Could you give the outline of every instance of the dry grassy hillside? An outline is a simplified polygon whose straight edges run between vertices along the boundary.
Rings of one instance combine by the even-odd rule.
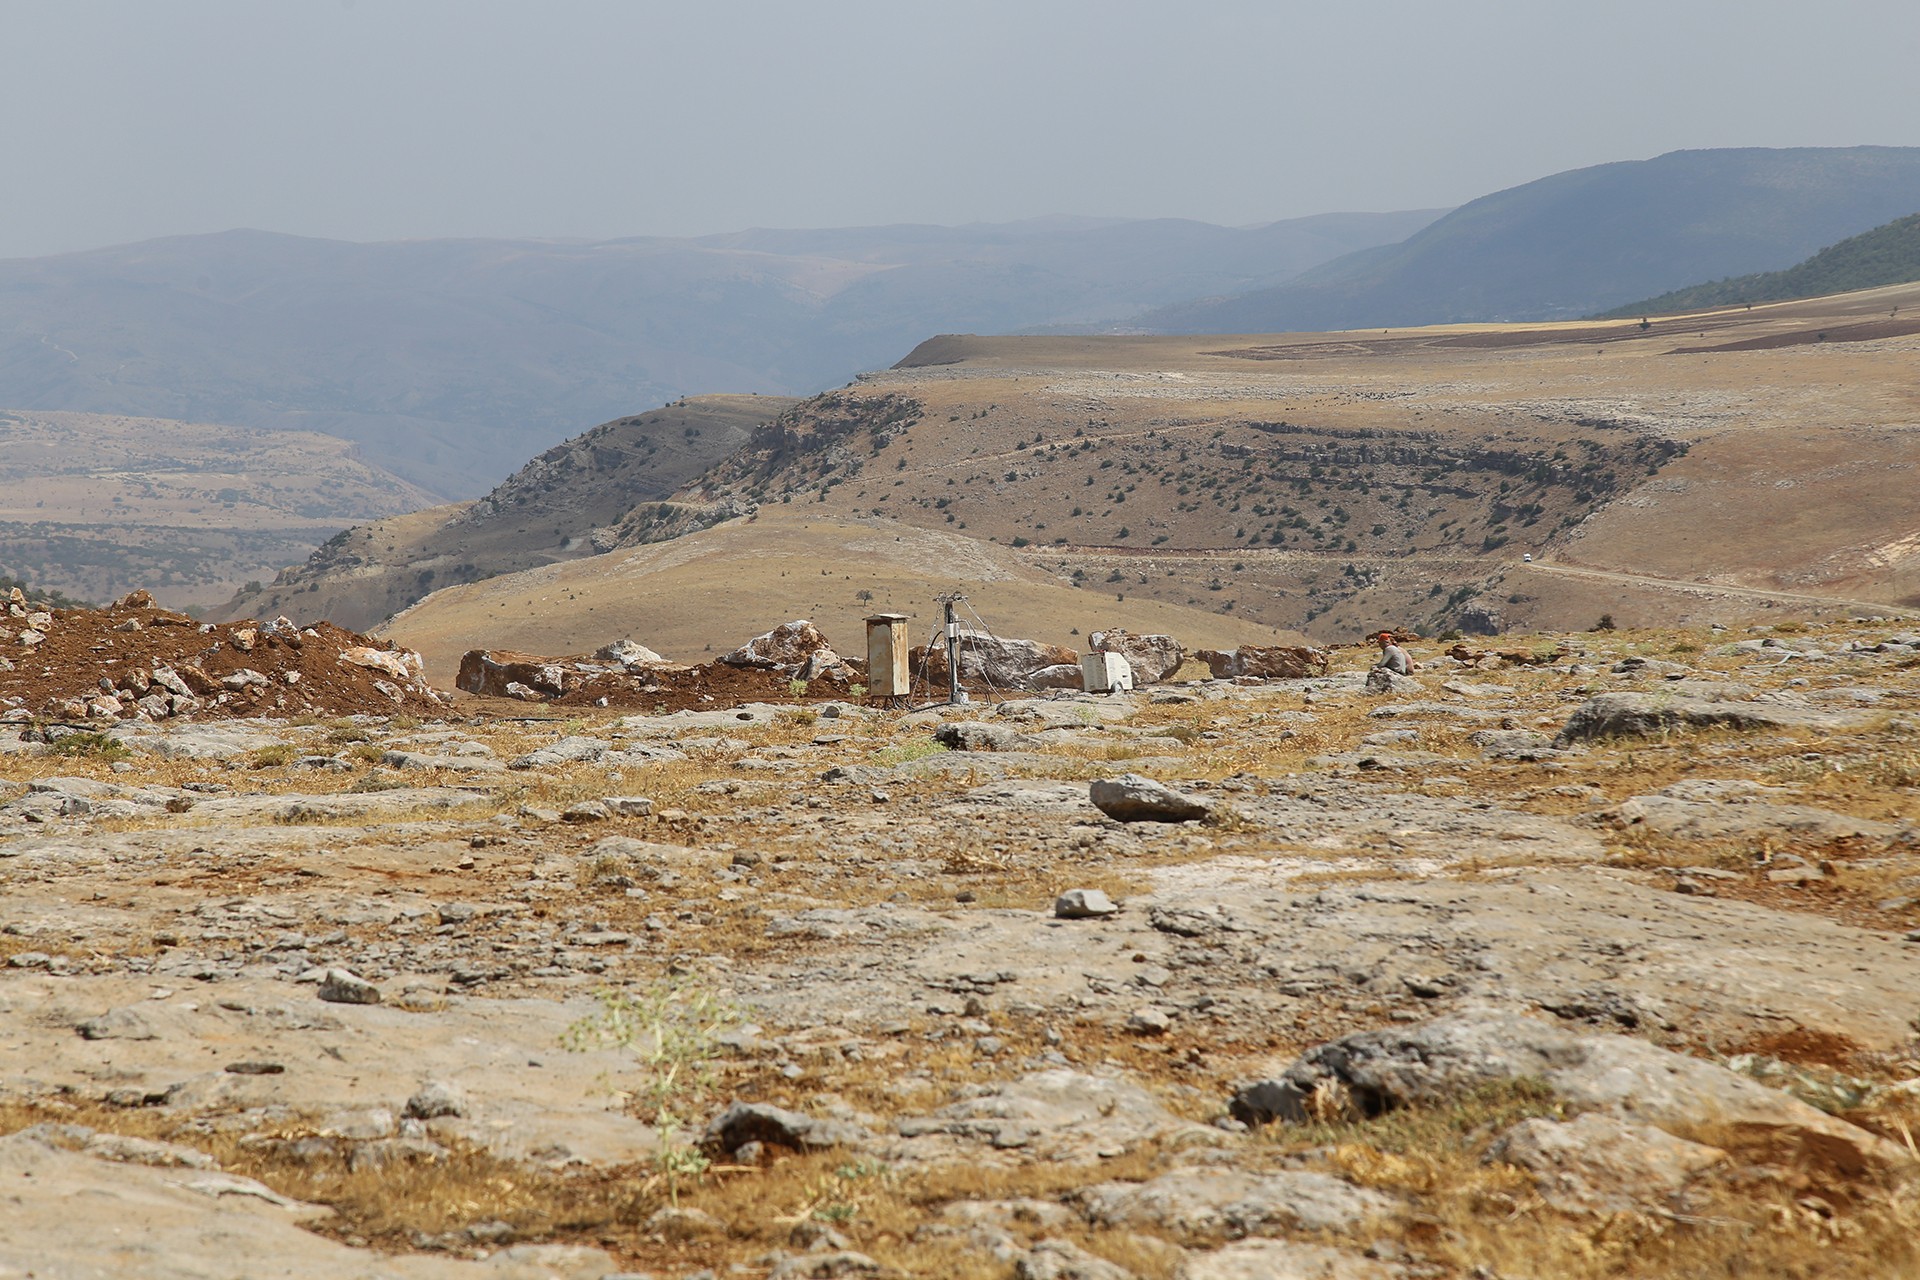
[[[1920,604],[1920,523],[1910,497],[1920,453],[1920,398],[1907,375],[1920,348],[1920,285],[1669,320],[1267,336],[932,339],[893,369],[794,409],[668,503],[638,508],[621,536],[641,541],[679,533],[706,503],[752,500],[838,517],[874,516],[1000,543],[1085,584],[1342,639],[1387,622],[1426,629],[1588,625],[1604,612],[1641,622],[1744,618],[1779,605],[1889,608]]]
[[[1275,631],[1246,619],[1226,617],[1115,592],[1082,590],[1037,568],[1013,551],[959,536],[875,518],[841,519],[798,508],[774,507],[679,539],[437,591],[380,630],[426,656],[430,678],[449,686],[462,651],[483,646],[550,654],[581,652],[629,636],[669,657],[691,661],[724,650],[788,618],[809,617],[849,656],[864,656],[864,616],[882,610],[912,614],[916,639],[924,639],[939,615],[933,597],[955,588],[970,594],[969,609],[996,632],[1085,648],[1085,633],[1112,625],[1174,634],[1190,647],[1276,642]]]
[[[713,395],[686,399],[664,407],[606,423],[542,453],[477,502],[447,505],[349,529],[259,590],[243,591],[225,606],[229,616],[271,616],[283,612],[305,623],[323,618],[361,629],[379,622],[440,586],[473,581],[608,550],[617,542],[611,531],[638,501],[665,495],[744,443],[753,427],[796,403],[789,398],[753,395]]]
[[[204,606],[221,602],[250,579],[264,579],[345,524],[413,510],[432,499],[425,491],[360,459],[352,443],[325,435],[112,415],[21,410],[0,413],[0,571],[79,598],[103,600],[143,587],[171,606]]]

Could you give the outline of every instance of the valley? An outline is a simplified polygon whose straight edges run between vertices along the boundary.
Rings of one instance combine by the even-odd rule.
[[[352,445],[333,437],[301,431],[266,431],[137,417],[54,412],[0,411],[0,567],[12,575],[81,599],[105,599],[149,587],[180,606],[219,606],[250,580],[270,580],[289,558],[305,556],[317,541],[353,522],[402,515],[432,501],[429,493],[361,459]]]

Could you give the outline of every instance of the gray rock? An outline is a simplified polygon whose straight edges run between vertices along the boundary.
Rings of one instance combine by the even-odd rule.
[[[1360,1113],[1376,1114],[1406,1105],[1442,1103],[1491,1082],[1540,1079],[1563,1104],[1664,1127],[1714,1125],[1748,1145],[1796,1150],[1802,1160],[1815,1161],[1850,1176],[1907,1166],[1912,1159],[1904,1149],[1729,1070],[1625,1036],[1576,1033],[1533,1018],[1488,1012],[1352,1035],[1308,1051],[1280,1076],[1242,1087],[1233,1098],[1230,1112],[1243,1123],[1305,1119],[1315,1091],[1334,1086]]]
[[[1217,905],[1204,908],[1169,906],[1156,904],[1149,907],[1148,924],[1157,931],[1183,937],[1203,937],[1222,932],[1233,931],[1236,927],[1225,911]]]
[[[1127,659],[1137,684],[1157,683],[1171,678],[1185,662],[1185,649],[1174,637],[1162,634],[1138,635],[1116,628],[1091,633],[1088,638],[1092,650],[1116,653]]]
[[[154,1040],[159,1038],[159,1033],[150,1020],[136,1007],[121,1007],[96,1017],[87,1019],[76,1024],[76,1029],[82,1038],[90,1041],[110,1039],[141,1040]]]
[[[467,755],[447,755],[398,750],[388,750],[382,754],[382,763],[391,768],[422,770],[441,770],[472,773],[501,771],[504,766],[492,759]]]
[[[1884,841],[1897,837],[1903,829],[1897,824],[1842,814],[1810,806],[1774,804],[1750,800],[1728,803],[1658,794],[1633,797],[1596,815],[1613,826],[1690,839],[1772,838],[1786,837],[1822,845],[1838,841],[1862,839]]]
[[[1118,778],[1094,780],[1089,786],[1089,800],[1102,812],[1122,822],[1178,822],[1205,818],[1213,809],[1208,802],[1179,793],[1159,783],[1136,774],[1128,773]]]
[[[1467,736],[1468,741],[1490,758],[1528,760],[1549,758],[1561,754],[1546,735],[1530,730],[1490,730],[1479,730]]]
[[[1142,1183],[1106,1183],[1077,1192],[1077,1203],[1092,1225],[1217,1238],[1276,1235],[1300,1231],[1350,1231],[1371,1220],[1395,1214],[1400,1206],[1393,1198],[1322,1173],[1299,1171],[1257,1174],[1217,1168],[1191,1167],[1174,1170]]]
[[[548,768],[570,763],[590,763],[598,761],[612,749],[610,744],[599,739],[581,736],[569,736],[509,761],[508,767],[517,770]]]
[[[1028,678],[1028,683],[1033,689],[1048,690],[1082,690],[1084,686],[1084,674],[1080,665],[1063,663],[1041,668],[1031,673]]]
[[[1360,740],[1360,745],[1367,747],[1385,747],[1417,744],[1421,736],[1418,730],[1410,728],[1380,731],[1363,736]]]
[[[843,1277],[876,1277],[896,1274],[870,1256],[852,1251],[836,1251],[825,1253],[801,1255],[780,1260],[767,1274],[767,1280],[838,1280]]]
[[[1135,1011],[1127,1018],[1126,1029],[1136,1034],[1147,1035],[1162,1035],[1171,1029],[1172,1021],[1166,1012],[1158,1008],[1146,1007]]]
[[[653,802],[651,798],[638,796],[611,796],[603,799],[602,803],[615,816],[628,818],[648,816],[652,812]]]
[[[405,1103],[405,1115],[413,1119],[428,1120],[444,1117],[465,1118],[469,1113],[469,1103],[463,1090],[453,1083],[441,1080],[428,1080]]]
[[[1139,1143],[1185,1136],[1212,1142],[1219,1134],[1170,1114],[1148,1091],[1130,1081],[1106,1079],[1059,1067],[989,1086],[977,1096],[963,1099],[926,1116],[907,1117],[898,1122],[901,1136],[910,1140],[901,1155],[912,1156],[917,1143],[939,1135],[1059,1159],[1091,1158],[1102,1153],[1120,1153]]]
[[[1025,749],[1033,745],[1033,739],[1008,726],[972,721],[955,721],[941,724],[934,730],[934,740],[949,749],[963,751],[1005,751]]]
[[[1658,676],[1686,676],[1692,674],[1692,669],[1678,663],[1639,656],[1630,656],[1615,663],[1610,669],[1612,673],[1632,677]]]
[[[380,1003],[382,996],[377,986],[343,969],[329,967],[322,976],[317,993],[320,1000],[337,1003],[367,1005]]]
[[[1386,694],[1405,695],[1425,691],[1425,685],[1413,677],[1400,675],[1381,668],[1372,668],[1366,674],[1365,691],[1374,694]]]
[[[1069,1241],[1056,1239],[1043,1239],[1015,1261],[1014,1274],[1017,1280],[1136,1280],[1135,1273],[1090,1253]]]
[[[1555,1208],[1566,1213],[1607,1214],[1660,1205],[1682,1189],[1693,1175],[1727,1159],[1726,1151],[1678,1138],[1650,1125],[1636,1124],[1590,1112],[1565,1123],[1540,1117],[1523,1121],[1503,1133],[1489,1151],[1487,1159],[1514,1165],[1534,1173],[1539,1193]]]
[[[1611,693],[1594,696],[1576,710],[1555,740],[1556,747],[1615,737],[1649,737],[1684,728],[1721,728],[1745,731],[1784,728],[1841,728],[1857,722],[1855,718],[1840,714],[1774,703],[1719,701],[1674,696],[1664,693]]]
[[[1269,1239],[1238,1241],[1214,1252],[1195,1255],[1186,1260],[1175,1274],[1177,1280],[1396,1280],[1408,1274],[1403,1267],[1332,1247]]]
[[[1105,917],[1116,914],[1120,909],[1105,892],[1095,889],[1070,889],[1057,896],[1054,905],[1054,915],[1061,919],[1081,919]]]
[[[667,665],[667,660],[654,651],[628,638],[623,638],[603,646],[594,652],[594,657],[619,663],[628,667],[653,667]]]
[[[562,810],[560,816],[562,821],[570,823],[584,823],[605,821],[612,817],[612,812],[607,804],[596,800],[586,800],[577,802]]]
[[[769,1104],[735,1102],[708,1124],[703,1140],[705,1144],[728,1154],[751,1142],[803,1151],[858,1144],[874,1136],[861,1126],[845,1121],[817,1118]]]

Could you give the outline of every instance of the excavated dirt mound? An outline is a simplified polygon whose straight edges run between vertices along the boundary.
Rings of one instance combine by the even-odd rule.
[[[723,709],[755,702],[786,702],[799,703],[847,699],[852,682],[836,671],[807,681],[804,690],[796,693],[793,677],[777,670],[737,667],[717,662],[676,669],[662,669],[632,674],[605,673],[587,677],[560,696],[543,700],[555,706],[578,707],[600,706],[661,714],[684,709]]]
[[[328,623],[302,629],[286,621],[203,624],[187,616],[155,607],[143,592],[105,608],[40,611],[14,601],[0,618],[0,713],[11,719],[93,720],[105,724],[123,718],[210,718],[261,715],[444,714],[445,699],[425,684],[418,656]]]

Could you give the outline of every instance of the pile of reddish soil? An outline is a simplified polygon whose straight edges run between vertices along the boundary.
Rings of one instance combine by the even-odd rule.
[[[446,702],[421,679],[418,657],[326,622],[302,630],[283,620],[268,624],[247,621],[209,624],[154,606],[142,592],[104,609],[35,610],[16,604],[0,615],[0,713],[11,719],[91,720],[104,724],[123,718],[217,718],[261,715],[444,714]]]
[[[831,701],[860,701],[872,695],[854,692],[865,679],[865,663],[843,658],[839,666],[809,680],[796,692],[794,676],[786,670],[735,666],[719,661],[691,666],[671,664],[620,671],[607,661],[582,657],[545,657],[500,651],[471,651],[464,662],[457,686],[479,705],[500,715],[515,707],[524,715],[528,706],[562,708],[602,708],[663,715],[682,710],[724,710],[752,703],[804,704]],[[915,704],[945,701],[948,689],[943,676],[929,687],[924,679],[917,682],[910,700]],[[993,700],[1008,693],[973,678],[961,684],[976,700]],[[502,693],[509,679],[524,691],[515,698]],[[494,667],[485,673],[479,660],[483,655]]]
[[[805,690],[796,694],[792,677],[779,671],[733,666],[716,662],[678,669],[664,668],[640,674],[602,674],[588,677],[559,696],[545,700],[546,704],[564,707],[605,707],[661,714],[687,709],[702,710],[731,708],[753,702],[803,703],[850,699],[850,683],[836,672],[822,675],[806,683]]]

